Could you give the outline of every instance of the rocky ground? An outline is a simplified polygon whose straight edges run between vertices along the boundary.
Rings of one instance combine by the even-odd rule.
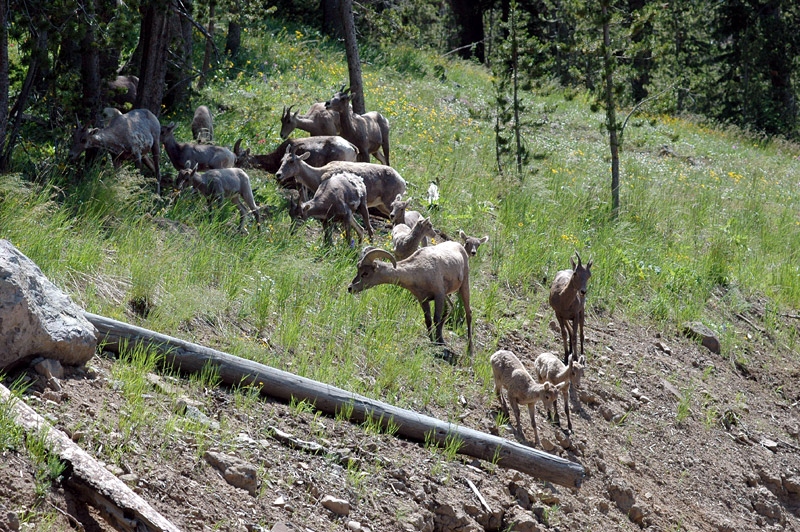
[[[742,345],[725,345],[720,356],[675,331],[655,331],[622,321],[590,320],[587,329],[589,364],[582,385],[572,401],[573,432],[548,424],[540,411],[538,424],[544,450],[581,463],[588,473],[580,490],[567,489],[509,470],[316,413],[312,409],[150,372],[139,390],[131,390],[115,359],[98,355],[85,370],[70,371],[53,386],[31,369],[25,370],[32,383],[25,400],[93,454],[107,458],[107,467],[182,530],[246,530],[353,531],[606,530],[699,531],[800,530],[800,367],[797,354],[775,344],[758,325],[758,314],[733,322]],[[56,484],[43,496],[36,495],[35,469],[24,454],[7,450],[0,461],[0,530],[110,530],[99,515]],[[467,414],[461,421],[470,428],[514,438],[509,426],[496,427],[497,401],[489,397],[465,398]],[[530,332],[522,329],[502,339],[501,347],[513,350],[528,366],[543,349],[557,350],[561,340],[555,333],[547,346],[532,346]],[[132,408],[178,420],[165,432],[121,428],[118,420]],[[522,423],[531,442],[532,433],[524,407]],[[787,317],[781,326],[791,328],[800,322]],[[426,412],[447,419],[447,411]],[[738,349],[746,350],[747,357],[734,356]]]

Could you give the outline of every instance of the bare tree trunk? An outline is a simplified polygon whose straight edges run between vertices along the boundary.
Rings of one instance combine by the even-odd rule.
[[[336,39],[341,39],[344,35],[344,31],[342,27],[342,18],[340,14],[340,0],[320,0],[320,6],[322,13],[322,32],[327,35]]]
[[[482,2],[475,0],[450,0],[451,8],[458,26],[457,30],[458,34],[460,50],[459,55],[467,60],[474,55],[482,64],[485,60],[484,43],[483,10]]]
[[[8,116],[8,124],[14,123],[7,135],[5,147],[0,156],[0,173],[8,170],[18,134],[22,121],[22,115],[27,106],[27,101],[34,86],[41,76],[41,67],[42,57],[46,57],[48,34],[46,30],[40,29],[38,35],[32,32],[36,39],[36,44],[31,53],[30,64],[20,92]]]
[[[164,96],[164,104],[166,109],[188,108],[189,100],[189,91],[191,82],[194,78],[194,73],[192,65],[193,49],[193,27],[191,21],[185,17],[180,15],[176,9],[169,14],[171,28],[170,33],[173,39],[171,47],[175,52],[171,55],[174,59],[166,70],[166,81],[167,91]],[[192,12],[193,0],[180,0],[181,9],[188,13]]]
[[[207,39],[203,63],[201,69],[202,73],[198,80],[198,88],[202,88],[206,82],[206,74],[209,70],[212,51],[212,46],[211,39]],[[209,12],[208,33],[211,38],[213,38],[214,32],[214,20],[215,16],[216,0],[211,0],[209,3]]]
[[[100,92],[101,86],[99,51],[98,46],[95,40],[96,18],[96,0],[83,0],[83,10],[88,19],[85,34],[81,42],[81,74],[83,102],[81,107],[89,114],[85,117],[89,123],[100,124],[101,96]]]
[[[352,7],[352,0],[341,0],[340,7],[340,11],[345,40],[347,58],[351,93],[353,97],[352,99],[353,111],[357,114],[362,114],[366,113],[361,68]]]
[[[168,6],[164,6],[161,2],[154,0],[149,4],[141,6],[142,18],[140,40],[142,53],[136,101],[134,107],[147,109],[157,116],[160,115],[163,96],[167,62],[167,50],[170,39],[170,21]]]
[[[10,86],[9,77],[8,38],[8,0],[0,0],[0,150],[5,144],[8,120],[9,86]]]
[[[235,0],[230,10],[231,16],[228,26],[225,49],[225,53],[228,54],[232,61],[236,62],[241,44],[241,35],[242,29],[240,24],[241,10],[242,12],[241,0]]]
[[[609,139],[612,163],[612,179],[611,183],[612,201],[612,216],[617,217],[619,208],[619,163],[617,129],[613,83],[613,68],[610,47],[610,17],[608,13],[607,0],[602,3],[603,42],[602,52],[604,63],[605,85],[605,93],[607,121],[606,127],[609,134]]]
[[[518,176],[521,177],[522,173],[522,150],[519,112],[518,81],[519,72],[518,49],[518,40],[516,20],[518,5],[514,2],[511,9],[512,66],[513,94],[514,127],[516,146],[516,159]]]

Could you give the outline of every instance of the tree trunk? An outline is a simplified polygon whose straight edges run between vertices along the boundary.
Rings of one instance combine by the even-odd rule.
[[[149,4],[140,7],[142,18],[140,40],[142,54],[135,108],[149,109],[155,116],[160,116],[164,89],[167,61],[167,51],[170,40],[170,18],[167,6],[156,0],[152,0]]]
[[[201,69],[202,73],[198,80],[198,88],[203,88],[206,82],[206,75],[210,67],[211,55],[213,50],[211,39],[207,39],[206,44],[203,62]],[[214,35],[214,24],[216,0],[211,0],[209,3],[209,11],[208,34],[212,39]]]
[[[41,64],[47,56],[48,34],[46,30],[40,29],[37,36],[34,32],[31,37],[35,36],[36,41],[35,48],[31,51],[30,62],[26,76],[19,94],[8,116],[8,124],[12,124],[10,133],[7,129],[7,135],[5,148],[0,155],[0,173],[7,171],[10,165],[11,159],[16,143],[18,133],[22,123],[22,116],[27,106],[27,101],[34,86],[41,77]]]
[[[9,88],[10,84],[9,79],[8,35],[8,0],[0,0],[0,150],[5,146],[8,118]]]
[[[322,12],[322,33],[327,35],[335,39],[340,39],[344,37],[344,31],[342,25],[342,18],[340,14],[340,0],[320,0],[320,8]]]
[[[262,393],[285,400],[306,400],[321,411],[333,415],[350,409],[353,421],[362,421],[371,418],[385,426],[390,420],[398,426],[398,434],[424,443],[430,438],[442,446],[455,439],[461,442],[457,452],[492,462],[568,487],[579,488],[585,474],[583,466],[518,443],[403,409],[322,383],[205,347],[97,315],[85,312],[85,316],[97,329],[100,337],[104,338],[106,349],[117,350],[126,345],[129,350],[139,347],[155,350],[164,356],[164,365],[187,373],[197,373],[209,368],[216,370],[222,382],[231,386],[257,386]]]
[[[231,10],[231,17],[229,21],[226,40],[225,51],[234,63],[236,62],[239,52],[241,44],[241,35],[242,29],[240,24],[241,10],[242,12],[241,0],[236,0],[233,4]]]
[[[459,55],[467,60],[474,55],[482,64],[485,60],[484,45],[483,10],[481,1],[475,0],[451,0],[450,3],[456,22],[459,41],[458,43],[459,47],[465,47],[459,50]]]
[[[166,80],[167,91],[164,96],[164,106],[168,109],[188,108],[189,100],[189,90],[191,82],[194,78],[192,65],[193,49],[193,37],[192,33],[193,27],[191,21],[174,10],[170,15],[170,33],[173,37],[175,61],[170,62],[166,72]],[[182,0],[183,7],[189,14],[192,10],[192,0]]]
[[[82,105],[82,109],[87,113],[84,117],[85,121],[97,125],[101,123],[101,85],[99,48],[95,40],[96,18],[96,0],[83,0],[82,5],[84,13],[89,21],[83,38],[81,42],[81,59]]]
[[[344,34],[349,74],[350,86],[352,98],[353,111],[357,114],[364,114],[366,111],[358,46],[356,38],[356,31],[354,21],[352,6],[352,0],[341,0],[340,7],[340,13]]]
[[[516,162],[518,175],[521,179],[522,173],[522,155],[521,132],[519,113],[518,81],[519,71],[518,43],[517,22],[517,14],[518,6],[516,2],[512,2],[511,13],[512,64],[513,98],[514,124],[514,128],[516,147]]]
[[[614,69],[611,56],[610,44],[610,17],[608,13],[608,7],[607,0],[602,2],[603,40],[602,52],[604,64],[605,92],[607,122],[606,125],[609,137],[612,165],[612,178],[611,182],[612,202],[612,216],[617,217],[619,208],[619,164],[617,130],[613,80],[613,73]]]

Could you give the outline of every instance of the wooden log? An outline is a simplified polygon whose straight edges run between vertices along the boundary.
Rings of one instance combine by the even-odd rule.
[[[179,532],[178,528],[172,524],[125,484],[77,445],[61,431],[54,428],[28,405],[14,397],[6,387],[0,384],[0,401],[9,403],[15,423],[22,427],[29,434],[44,434],[45,441],[57,456],[68,465],[64,483],[83,500],[98,509],[105,519],[118,530],[129,532]]]
[[[445,445],[454,438],[462,442],[458,452],[526,473],[541,479],[572,488],[579,488],[585,475],[583,466],[519,443],[446,422],[335,387],[209,348],[115,320],[86,312],[85,316],[97,329],[106,349],[119,351],[122,346],[134,347],[139,346],[152,348],[164,355],[166,365],[187,373],[199,372],[207,365],[214,368],[223,382],[233,386],[242,385],[259,386],[262,393],[289,402],[293,396],[296,400],[306,400],[322,411],[331,415],[352,409],[351,419],[361,422],[368,418],[382,421],[384,427],[390,420],[399,427],[398,434],[422,442],[431,437],[440,445]]]

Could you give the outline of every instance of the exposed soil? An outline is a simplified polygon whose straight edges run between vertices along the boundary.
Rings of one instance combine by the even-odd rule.
[[[539,481],[530,476],[465,457],[449,459],[425,446],[265,398],[246,401],[225,388],[207,388],[187,380],[152,375],[141,397],[166,417],[179,408],[197,421],[177,428],[168,435],[134,430],[126,437],[117,416],[128,405],[122,383],[113,376],[115,359],[97,356],[88,366],[95,369],[74,371],[60,382],[64,390],[54,397],[32,371],[27,401],[92,454],[103,446],[119,459],[108,466],[181,530],[269,530],[280,522],[294,525],[290,530],[455,531],[502,530],[681,530],[704,531],[800,530],[800,389],[798,356],[758,332],[759,315],[750,315],[733,323],[743,347],[725,345],[721,357],[673,331],[649,330],[631,323],[589,320],[587,332],[589,363],[581,388],[571,400],[573,431],[567,434],[563,411],[560,429],[546,422],[540,410],[537,424],[546,450],[582,464],[588,473],[580,490],[572,490]],[[108,530],[106,523],[57,485],[42,499],[36,499],[33,466],[23,454],[8,451],[0,459],[0,530],[12,529],[6,515],[11,510],[25,521],[25,509],[58,507],[51,529],[68,530],[79,520],[85,530]],[[235,456],[255,465],[259,482],[255,495],[229,484],[202,456],[209,449]],[[468,398],[463,425],[513,438],[510,427],[495,427],[499,404],[493,397]],[[558,352],[561,337],[554,333],[546,346],[532,345],[530,331],[518,330],[502,339],[500,347],[514,350],[527,366],[545,348]],[[323,445],[325,451],[316,454],[291,447],[271,437],[276,428],[298,439]],[[349,501],[349,516],[336,515],[321,504],[327,494]],[[35,516],[21,528],[48,529]],[[534,439],[524,407],[523,423],[529,442]],[[471,481],[486,501],[484,507],[466,480]],[[800,322],[787,318],[782,327],[794,327]],[[446,410],[429,412],[447,420]],[[747,357],[737,357],[737,349],[747,349]],[[217,422],[221,428],[203,428]]]

